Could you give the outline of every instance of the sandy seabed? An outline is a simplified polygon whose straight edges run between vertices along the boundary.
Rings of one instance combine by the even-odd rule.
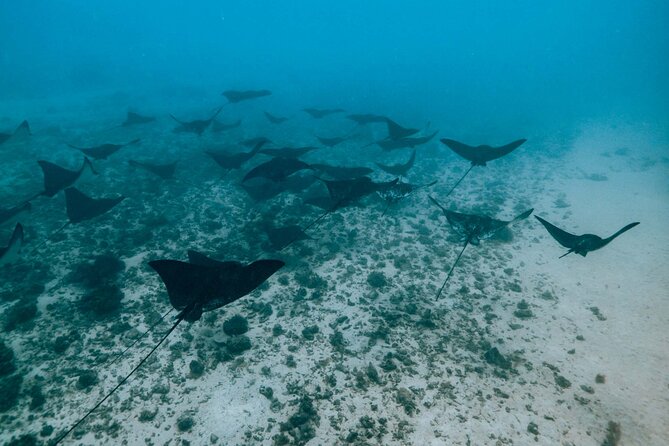
[[[37,297],[38,316],[1,337],[15,352],[18,371],[23,377],[23,389],[16,406],[1,415],[0,439],[7,441],[27,433],[46,443],[72,424],[138,362],[170,325],[166,322],[112,365],[110,361],[169,308],[164,287],[145,262],[158,258],[185,258],[186,249],[195,248],[218,258],[282,257],[288,265],[250,295],[191,324],[182,323],[130,381],[70,436],[63,444],[262,444],[503,445],[512,444],[601,445],[620,435],[619,445],[664,445],[669,437],[669,235],[669,151],[649,129],[587,124],[569,141],[532,141],[507,158],[473,170],[444,206],[462,212],[481,212],[507,220],[528,208],[567,231],[608,236],[632,220],[642,224],[586,258],[572,254],[559,260],[564,251],[534,218],[515,223],[505,235],[467,248],[440,300],[433,299],[462,245],[423,189],[381,216],[384,205],[375,196],[330,215],[303,240],[279,254],[263,253],[260,221],[269,213],[274,221],[305,224],[319,212],[288,193],[257,205],[236,185],[237,172],[222,177],[216,166],[201,155],[203,140],[171,135],[168,119],[145,131],[140,154],[124,151],[99,164],[102,175],[84,184],[93,195],[127,194],[131,197],[106,217],[67,229],[64,236],[32,253],[39,263],[23,281],[13,276],[1,289],[6,293],[27,280],[42,280],[46,287]],[[103,252],[113,252],[124,261],[122,312],[112,317],[94,321],[76,310],[82,289],[67,279],[75,265]],[[76,164],[81,156],[50,141],[86,135],[49,126],[20,147],[20,160],[5,147],[1,150],[8,172],[3,181],[5,199],[10,188],[40,186],[34,162],[38,157]],[[419,183],[440,179],[428,192],[439,200],[467,167],[435,141],[418,149],[418,162],[408,180]],[[64,222],[62,197],[38,201],[27,221],[30,248]],[[180,180],[164,186],[144,173],[128,172],[126,158],[180,158]],[[236,314],[248,319],[250,350],[235,352],[240,336],[225,335],[222,323]],[[353,141],[327,153],[328,161],[350,164],[342,154],[360,145]],[[97,371],[99,384],[81,389],[77,380],[83,368]],[[65,353],[53,353],[53,340],[77,332]],[[38,384],[46,400],[39,409],[31,409],[29,391]],[[359,155],[366,166],[383,156],[377,151]],[[6,298],[1,304],[5,313],[15,302]],[[321,161],[319,150],[304,159]],[[111,133],[117,141],[135,135]],[[504,360],[490,354],[494,346]],[[250,132],[229,139],[257,136]]]

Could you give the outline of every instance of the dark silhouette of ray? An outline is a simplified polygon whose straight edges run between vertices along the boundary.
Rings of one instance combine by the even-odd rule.
[[[31,205],[30,201],[26,201],[21,204],[7,209],[0,208],[0,226],[8,222],[15,220],[31,210]]]
[[[352,114],[347,116],[347,118],[355,122],[359,125],[364,125],[372,123],[385,123],[388,121],[388,117],[378,115],[370,114]]]
[[[19,223],[17,223],[9,240],[7,246],[3,247],[0,247],[0,266],[5,264],[12,263],[16,260],[23,244],[24,237],[24,233],[23,226]]]
[[[175,173],[177,161],[165,164],[156,164],[152,163],[133,160],[129,160],[128,163],[129,165],[140,168],[153,174],[165,180],[172,179]]]
[[[125,197],[121,196],[114,198],[92,198],[84,194],[74,187],[65,188],[66,202],[66,206],[69,222],[74,224],[94,218],[105,213],[121,202]]]
[[[290,175],[301,170],[312,169],[311,166],[297,159],[276,157],[255,167],[245,175],[241,182],[243,183],[253,178],[262,177],[277,182],[285,180]]]
[[[314,169],[320,173],[326,175],[332,179],[337,180],[346,180],[361,177],[373,173],[372,169],[365,167],[357,167],[335,166],[324,164],[310,164]]]
[[[307,108],[302,110],[307,113],[311,116],[316,119],[320,119],[333,114],[345,112],[345,110],[341,109],[321,109],[311,108]]]
[[[464,251],[469,244],[478,245],[480,240],[490,238],[509,225],[520,220],[526,219],[533,212],[532,208],[520,214],[510,221],[497,220],[490,217],[473,214],[465,214],[447,210],[436,200],[432,196],[427,196],[430,200],[441,209],[452,229],[464,239],[464,244],[441,287],[436,295],[436,299],[438,299],[451,276]]]
[[[379,163],[375,163],[379,168],[388,173],[394,176],[406,176],[407,172],[412,168],[415,162],[416,154],[416,150],[414,149],[408,161],[402,164],[386,165]]]
[[[35,196],[43,195],[48,197],[52,197],[62,190],[75,184],[86,172],[90,172],[95,175],[98,174],[88,157],[84,157],[83,165],[77,170],[70,170],[44,160],[39,160],[38,163],[43,172],[44,182],[44,191]]]
[[[272,249],[276,251],[280,251],[286,247],[290,243],[311,238],[297,225],[289,225],[280,227],[267,226],[263,229],[267,235]]]
[[[266,111],[265,110],[264,114],[267,119],[273,124],[281,124],[289,119],[290,118],[284,117],[276,116]]]
[[[272,143],[272,141],[265,137],[261,136],[260,137],[256,137],[247,139],[240,142],[240,144],[246,147],[251,147],[249,148],[255,147],[258,143],[262,142],[267,143]]]
[[[407,138],[419,132],[419,129],[407,128],[401,126],[394,121],[389,118],[385,118],[385,122],[387,123],[388,133],[387,139],[392,140],[398,140],[402,139]]]
[[[333,147],[339,144],[340,144],[348,139],[349,138],[345,136],[343,137],[324,137],[316,136],[320,143],[327,147]]]
[[[283,266],[284,262],[277,260],[259,260],[247,265],[231,261],[220,262],[193,251],[189,251],[190,263],[173,260],[158,260],[149,262],[149,266],[156,271],[164,284],[172,307],[179,311],[174,323],[147,355],[95,405],[63,434],[57,438],[53,445],[60,443],[118,390],[149,358],[163,343],[182,321],[193,322],[199,320],[203,312],[213,310],[231,303],[253,291]]]
[[[639,222],[634,222],[627,225],[609,237],[603,238],[593,234],[574,235],[563,230],[553,225],[540,217],[536,216],[534,217],[539,220],[553,238],[561,245],[570,250],[558,258],[561,258],[573,252],[584,257],[590,252],[600,249],[625,232],[640,224]]]
[[[333,205],[310,223],[303,228],[303,232],[316,225],[324,218],[328,215],[343,207],[348,206],[362,198],[375,192],[382,192],[394,186],[399,181],[397,179],[387,182],[376,183],[368,177],[364,176],[358,178],[346,180],[327,180],[319,178],[327,187],[330,198]],[[291,244],[296,240],[291,240],[284,248]]]
[[[262,201],[270,199],[284,192],[299,193],[313,184],[317,179],[312,175],[303,175],[297,174],[289,176],[285,180],[278,182],[259,177],[242,184],[242,188],[246,191],[251,198],[256,201]]]
[[[449,139],[443,139],[439,140],[457,154],[472,162],[469,168],[464,174],[449,191],[445,196],[448,197],[469,173],[474,166],[486,166],[487,162],[501,157],[511,152],[524,143],[527,139],[521,139],[500,147],[492,147],[488,145],[482,145],[475,147],[471,146]]]
[[[205,152],[221,167],[226,170],[237,169],[241,168],[241,166],[252,158],[258,153],[268,140],[262,139],[256,143],[254,148],[250,152],[232,153],[228,153],[209,151]]]
[[[238,119],[237,121],[230,123],[222,123],[216,120],[213,121],[211,125],[211,133],[218,133],[236,128],[241,127],[242,120]]]
[[[436,180],[429,183],[417,185],[400,181],[399,181],[391,187],[378,193],[385,202],[386,200],[386,207],[382,214],[383,217],[392,206],[396,204],[403,199],[411,195],[415,192],[421,189],[433,186],[437,182]]]
[[[432,134],[420,137],[407,137],[396,139],[387,139],[376,142],[382,149],[387,151],[404,148],[412,148],[424,144],[428,142],[435,137],[438,131],[432,132]]]
[[[208,128],[222,109],[220,106],[213,114],[209,119],[203,120],[181,121],[172,115],[169,115],[180,125],[173,130],[173,132],[178,133],[193,133],[199,136]]]
[[[66,144],[70,147],[74,149],[79,150],[87,156],[96,160],[105,159],[122,148],[131,145],[139,143],[140,139],[138,138],[124,144],[110,144],[108,143],[97,146],[86,148],[78,147],[71,144]]]
[[[298,158],[314,150],[318,150],[318,147],[310,146],[303,146],[305,147],[290,148],[292,147],[275,148],[271,148],[260,150],[263,154],[274,157],[291,158]]]
[[[75,224],[100,216],[108,211],[126,198],[123,195],[115,198],[93,198],[89,197],[74,187],[69,187],[65,189],[66,209],[68,221],[32,249],[31,254],[41,247],[57,234],[61,232],[71,224]]]
[[[144,124],[150,123],[155,121],[156,119],[155,117],[145,116],[132,112],[128,111],[126,119],[121,125],[123,127],[127,127]]]
[[[243,91],[237,90],[227,90],[221,94],[226,97],[230,103],[236,103],[244,101],[258,98],[268,96],[272,94],[270,90],[247,90]]]
[[[0,133],[0,145],[10,140],[17,140],[25,138],[31,135],[30,127],[28,121],[24,120],[14,131],[13,133]]]

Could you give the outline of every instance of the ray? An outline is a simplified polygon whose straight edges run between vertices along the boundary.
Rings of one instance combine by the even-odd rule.
[[[448,210],[444,207],[435,199],[431,196],[428,196],[429,200],[441,209],[452,229],[465,240],[464,246],[457,257],[436,297],[438,299],[451,276],[455,267],[460,259],[464,251],[469,244],[478,245],[481,240],[490,238],[509,225],[515,222],[526,219],[533,212],[532,208],[520,214],[513,219],[508,221],[494,219],[490,217],[481,215],[460,213]]]
[[[419,132],[419,129],[410,128],[406,128],[401,126],[397,123],[389,118],[385,118],[388,130],[388,135],[387,139],[392,140],[400,140],[414,135]]]
[[[14,221],[18,218],[31,211],[32,206],[29,200],[22,202],[24,203],[5,209],[0,207],[0,225],[4,225],[5,223]]]
[[[174,116],[170,115],[179,125],[172,131],[178,133],[193,133],[201,136],[204,131],[209,127],[216,117],[219,114],[223,107],[219,107],[213,114],[209,119],[204,120],[182,121],[178,119]]]
[[[293,158],[286,158],[276,157],[255,167],[246,174],[242,180],[243,183],[253,178],[262,177],[277,182],[285,180],[289,176],[301,170],[312,169],[308,164]]]
[[[144,116],[137,113],[128,111],[126,119],[121,125],[123,127],[128,127],[133,126],[150,123],[156,121],[155,117],[148,116]]]
[[[31,135],[30,125],[27,120],[25,120],[18,125],[14,132],[10,133],[0,133],[0,145],[1,145],[11,140],[11,141],[18,140],[26,138]]]
[[[271,148],[260,150],[263,154],[274,157],[291,158],[298,158],[312,151],[320,149],[318,147],[310,146],[305,146],[303,147],[298,147],[294,148],[290,147],[276,148]]]
[[[345,136],[339,137],[324,137],[316,136],[320,143],[325,146],[331,148],[336,146],[342,143],[348,139],[349,138]]]
[[[166,289],[172,307],[179,311],[174,323],[165,333],[147,355],[90,409],[52,444],[60,444],[65,438],[113,395],[149,358],[159,348],[182,321],[194,322],[200,319],[203,312],[213,310],[229,304],[250,293],[285,265],[281,260],[259,260],[247,265],[232,261],[220,262],[193,251],[188,251],[190,263],[173,260],[157,260],[149,262],[149,266],[158,274]]]
[[[302,110],[309,114],[313,118],[317,119],[321,119],[332,114],[341,113],[345,112],[345,110],[339,108],[335,109],[326,109],[310,108],[306,108]]]
[[[425,144],[434,138],[438,132],[438,130],[428,135],[420,137],[405,137],[397,139],[386,139],[379,141],[375,143],[384,150],[388,151],[405,148],[413,148],[419,145]]]
[[[447,198],[470,172],[474,166],[486,166],[487,162],[494,160],[510,153],[524,143],[527,139],[521,139],[499,147],[492,147],[488,145],[482,145],[475,147],[467,145],[451,139],[443,139],[439,140],[457,154],[471,162],[469,169],[464,174],[449,191],[446,195]]]
[[[24,240],[24,231],[23,226],[19,223],[17,223],[8,242],[7,246],[0,247],[0,266],[15,262],[22,248]]]
[[[89,158],[85,156],[82,165],[78,170],[71,170],[67,169],[45,160],[39,160],[38,163],[43,173],[44,190],[35,196],[43,195],[49,197],[53,197],[60,191],[73,185],[88,172],[95,175],[98,174]]]
[[[315,170],[322,174],[324,174],[335,180],[345,180],[352,179],[368,175],[374,172],[372,169],[365,167],[359,167],[337,166],[316,163],[318,164],[310,164]]]
[[[75,146],[71,144],[66,144],[70,147],[74,149],[79,150],[86,156],[96,160],[107,159],[111,155],[115,153],[122,148],[127,146],[136,144],[142,141],[138,138],[123,144],[114,144],[106,143],[98,146],[88,147],[86,148]]]
[[[264,115],[269,122],[276,125],[281,124],[289,119],[290,118],[277,116],[266,111],[265,110]]]
[[[273,93],[269,90],[227,90],[222,93],[230,103],[237,103],[271,95]]]
[[[140,168],[157,176],[165,180],[172,179],[175,173],[177,161],[171,162],[172,163],[159,164],[133,160],[132,159],[128,161],[129,165]]]
[[[379,163],[375,163],[380,169],[394,176],[406,176],[407,172],[412,168],[415,163],[416,155],[416,151],[414,148],[409,159],[406,163],[395,164],[393,165],[386,165]]]
[[[369,114],[352,114],[347,116],[347,118],[355,122],[359,125],[364,125],[374,123],[386,123],[390,119],[382,115]]]
[[[640,224],[639,222],[635,222],[628,224],[612,235],[606,238],[602,238],[596,235],[592,234],[575,235],[567,232],[557,227],[540,217],[534,216],[545,228],[549,233],[559,244],[569,250],[558,258],[564,257],[573,252],[585,257],[588,253],[602,248],[619,236],[625,232]]]
[[[226,170],[239,169],[244,164],[260,152],[261,148],[269,141],[265,139],[260,139],[252,150],[248,152],[232,153],[213,151],[205,151],[205,153],[211,157],[220,167]]]
[[[217,120],[214,120],[211,125],[211,133],[218,133],[240,127],[242,123],[242,119],[237,119],[239,120],[229,123],[222,123]]]

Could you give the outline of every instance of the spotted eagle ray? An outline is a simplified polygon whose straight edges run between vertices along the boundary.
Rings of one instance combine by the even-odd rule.
[[[380,115],[370,114],[352,114],[347,116],[347,118],[355,122],[359,125],[364,125],[374,123],[386,123],[389,118]]]
[[[274,148],[262,149],[261,152],[266,155],[274,157],[293,158],[298,158],[310,152],[318,149],[318,147],[310,146],[306,146],[302,147],[291,148],[293,147]]]
[[[134,167],[138,167],[159,177],[166,180],[174,178],[173,177],[176,169],[177,161],[171,162],[172,163],[159,164],[151,163],[143,161],[129,160],[128,164]]]
[[[407,172],[412,168],[415,162],[416,154],[416,150],[414,149],[408,161],[402,164],[386,165],[379,163],[375,163],[379,168],[388,173],[394,176],[406,176]]]
[[[361,177],[373,173],[372,169],[365,167],[359,167],[337,166],[315,163],[317,164],[309,164],[317,171],[328,176],[332,179],[337,180],[346,180]]]
[[[345,110],[341,109],[323,109],[311,108],[307,108],[302,110],[307,113],[311,116],[316,119],[320,119],[333,114],[345,112]]]
[[[339,137],[324,137],[316,136],[320,143],[327,147],[334,147],[339,144],[340,144],[348,139],[349,138],[345,136]]]
[[[260,139],[252,150],[248,152],[232,153],[227,153],[215,151],[205,151],[219,166],[226,170],[237,169],[241,168],[242,165],[259,153],[262,147],[269,141],[265,139]]]
[[[389,118],[385,118],[388,130],[388,135],[387,139],[392,140],[398,140],[412,136],[419,132],[419,129],[409,128],[403,127],[394,121]]]
[[[500,147],[492,147],[488,145],[480,145],[476,147],[470,146],[451,139],[443,139],[439,140],[457,154],[472,162],[469,168],[464,174],[455,184],[445,196],[448,197],[453,191],[468,174],[474,166],[486,166],[486,163],[506,155],[510,153],[524,143],[527,139],[520,139]]]
[[[309,169],[313,169],[310,165],[295,158],[290,158],[276,157],[255,167],[246,174],[242,180],[242,183],[253,178],[262,177],[277,182],[285,180],[289,176],[301,170]]]
[[[376,144],[386,151],[394,150],[408,147],[411,148],[427,143],[435,137],[438,132],[437,130],[431,134],[425,136],[419,137],[405,137],[397,139],[387,139],[378,141],[374,144]]]
[[[269,90],[227,90],[222,93],[230,103],[235,103],[267,96],[271,95],[273,93]]]
[[[66,144],[70,147],[74,149],[79,150],[87,156],[96,160],[105,159],[122,148],[127,146],[136,144],[142,141],[138,138],[123,144],[113,144],[107,143],[97,146],[90,147],[86,148],[75,146],[71,144]]]
[[[264,114],[267,119],[273,124],[281,124],[289,119],[290,118],[277,116],[265,111]]]
[[[8,242],[8,245],[4,247],[0,247],[0,266],[10,263],[13,263],[17,258],[23,244],[24,236],[24,231],[23,226],[19,223],[17,223]]]
[[[272,249],[276,251],[280,251],[286,247],[290,243],[302,240],[306,240],[311,238],[304,232],[300,226],[296,225],[292,225],[276,227],[268,225],[263,228],[266,233]]]
[[[127,127],[144,124],[156,121],[156,117],[145,116],[132,112],[128,111],[126,119],[121,125],[123,127]]]
[[[54,236],[62,231],[71,224],[75,224],[92,219],[105,213],[110,210],[126,198],[124,196],[120,196],[112,198],[93,198],[86,195],[74,187],[69,187],[65,189],[66,209],[68,220],[58,229],[52,233],[42,242],[35,247],[31,252],[34,252]]]
[[[436,299],[438,299],[451,276],[464,251],[469,244],[478,245],[482,239],[489,239],[501,230],[513,223],[527,218],[533,212],[532,208],[520,214],[510,221],[497,220],[490,217],[473,214],[465,214],[447,210],[436,200],[432,196],[427,196],[431,201],[441,209],[452,229],[463,238],[464,244],[449,272],[444,282],[436,295]]]
[[[181,121],[172,115],[170,115],[176,122],[181,124],[172,131],[178,133],[193,133],[201,136],[204,131],[208,128],[222,109],[220,106],[213,114],[209,119],[203,120]]]
[[[384,191],[392,187],[397,183],[399,179],[395,179],[391,181],[378,183],[366,176],[344,180],[328,180],[317,178],[326,185],[328,190],[331,206],[325,209],[325,211],[305,227],[303,229],[303,233],[315,225],[328,215],[343,207],[347,206],[362,198],[375,192],[379,192]],[[292,244],[293,240],[284,247]]]
[[[4,224],[13,220],[15,221],[17,218],[30,211],[32,207],[30,201],[26,201],[22,203],[22,204],[5,209],[0,207],[0,225]]]
[[[609,237],[603,238],[593,234],[574,235],[563,230],[553,225],[540,217],[536,216],[534,217],[539,220],[553,238],[561,245],[569,250],[558,258],[561,258],[573,252],[584,257],[590,252],[600,249],[625,232],[640,224],[640,222],[634,222],[627,225]]]
[[[231,123],[222,123],[217,120],[214,120],[211,125],[211,133],[218,133],[236,128],[241,126],[242,121],[243,120],[239,119]]]
[[[429,183],[423,184],[415,184],[399,181],[387,189],[382,191],[377,192],[382,199],[387,203],[386,207],[382,214],[382,216],[386,214],[390,207],[396,204],[403,199],[411,195],[415,192],[421,189],[433,186],[437,182],[436,180]]]
[[[88,172],[95,175],[98,174],[89,158],[84,157],[82,165],[78,170],[71,170],[67,169],[45,160],[39,160],[38,163],[43,173],[44,182],[44,190],[35,196],[43,195],[49,197],[53,197],[60,191],[73,185]]]
[[[124,378],[119,381],[110,391],[80,418],[64,433],[56,439],[53,445],[60,443],[106,401],[133,375],[164,342],[182,321],[193,322],[199,320],[204,312],[215,310],[231,303],[249,294],[285,265],[283,261],[277,260],[259,260],[246,265],[233,261],[217,261],[195,251],[188,251],[189,262],[174,260],[157,260],[149,262],[149,266],[158,274],[166,289],[171,306],[179,312],[173,324],[154,346]]]
[[[31,135],[30,127],[28,121],[24,120],[14,131],[13,133],[0,133],[0,145],[1,145],[11,139],[26,137]]]

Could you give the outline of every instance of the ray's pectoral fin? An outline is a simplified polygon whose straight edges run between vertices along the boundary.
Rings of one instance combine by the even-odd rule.
[[[571,249],[567,254],[573,251],[577,246],[579,241],[579,237],[573,234],[571,234],[561,229],[550,223],[538,216],[534,216],[546,229],[553,238],[561,245],[566,248]]]
[[[640,222],[634,222],[627,225],[609,237],[605,239],[604,240],[605,244],[607,244],[625,232],[640,224]]]

